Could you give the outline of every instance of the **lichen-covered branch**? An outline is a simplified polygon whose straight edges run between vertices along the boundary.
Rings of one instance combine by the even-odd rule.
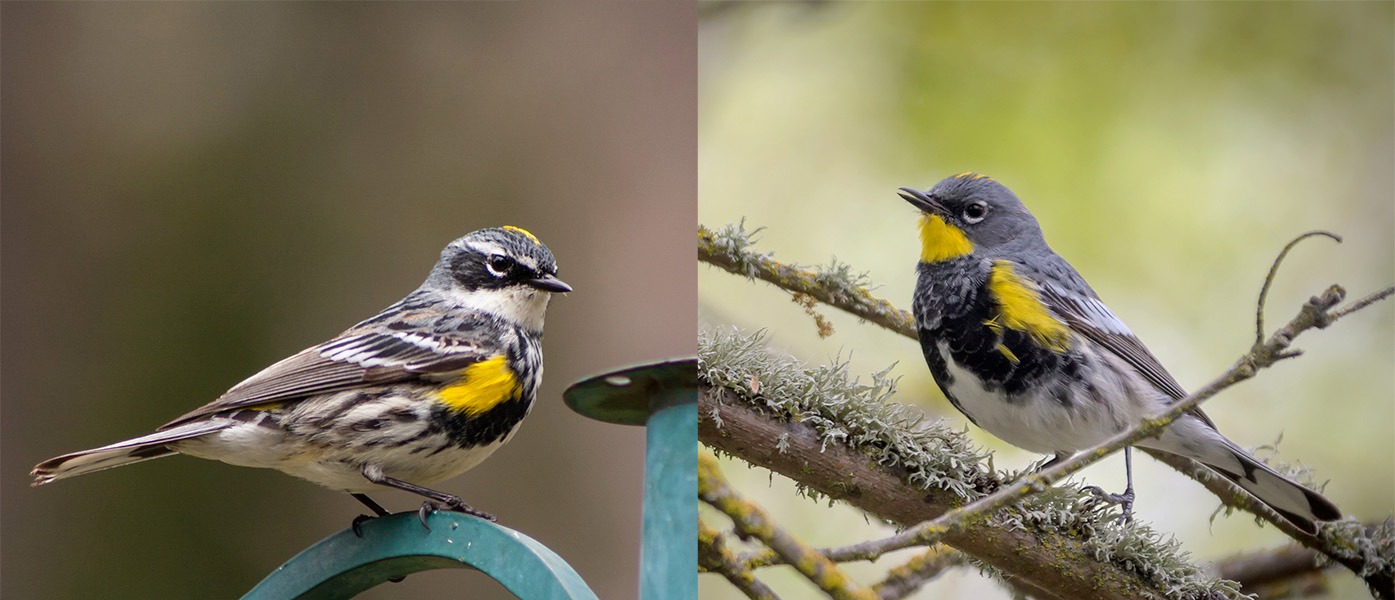
[[[790,292],[809,296],[823,303],[846,311],[866,320],[913,338],[916,334],[913,320],[909,314],[898,309],[888,301],[874,297],[866,287],[865,276],[855,273],[844,263],[839,263],[836,259],[827,267],[806,268],[799,265],[781,263],[771,258],[769,253],[758,253],[751,250],[752,236],[760,230],[747,231],[743,223],[730,225],[715,233],[699,225],[698,236],[698,260],[748,278],[764,280]]]
[[[753,600],[777,600],[777,597],[769,587],[755,578],[750,568],[734,553],[727,548],[723,534],[699,519],[698,528],[698,566],[702,570],[721,574],[735,587]]]
[[[958,431],[909,417],[910,408],[888,399],[895,393],[890,381],[876,378],[871,386],[851,378],[844,364],[807,368],[793,359],[771,352],[760,343],[760,334],[747,336],[731,331],[708,331],[699,336],[699,436],[703,443],[789,477],[812,492],[848,502],[878,517],[907,526],[933,518],[1002,486],[1002,480],[985,470],[986,459]],[[1011,585],[1043,598],[1134,598],[1150,596],[1176,598],[1237,598],[1235,585],[1209,577],[1185,560],[1173,541],[1140,524],[1120,528],[1101,525],[1114,519],[1113,509],[1088,509],[1089,495],[1072,488],[1053,488],[997,513],[978,527],[945,535],[943,541],[1010,577]],[[758,394],[745,384],[753,377],[763,381]],[[853,558],[856,553],[840,552],[840,558]]]
[[[932,548],[913,557],[904,563],[891,569],[883,580],[872,587],[881,600],[898,600],[918,591],[925,584],[950,568],[964,564],[965,560],[963,554],[944,548]]]
[[[698,498],[731,518],[736,529],[744,535],[756,538],[780,555],[783,560],[835,600],[877,600],[876,594],[847,577],[838,566],[820,553],[804,544],[790,533],[775,525],[765,511],[743,497],[727,484],[718,467],[715,458],[700,452],[698,464]]]
[[[1237,581],[1247,591],[1258,594],[1262,598],[1272,597],[1262,591],[1274,588],[1289,592],[1295,591],[1295,586],[1305,594],[1317,593],[1325,589],[1326,579],[1316,551],[1294,544],[1256,552],[1249,552],[1222,559],[1212,564],[1210,570],[1218,576]]]

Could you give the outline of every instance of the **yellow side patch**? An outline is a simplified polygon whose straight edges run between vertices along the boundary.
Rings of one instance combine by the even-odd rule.
[[[512,226],[503,226],[502,229],[509,230],[523,235],[531,240],[536,243],[540,243],[537,237],[532,234],[524,229]]]
[[[1070,346],[1070,331],[1066,325],[1054,318],[1028,280],[1016,274],[1011,262],[1004,260],[994,261],[987,287],[998,303],[1001,326],[1026,333],[1039,345],[1056,352],[1065,352]]]
[[[928,263],[940,262],[968,255],[973,252],[973,246],[962,230],[945,222],[940,216],[928,213],[922,213],[919,225],[922,248],[921,261]]]
[[[465,370],[460,379],[439,390],[439,399],[453,410],[464,412],[467,416],[474,416],[487,411],[505,401],[519,398],[522,390],[514,373],[509,369],[503,356],[499,356],[469,366]]]
[[[996,315],[982,323],[986,326],[1001,340],[1003,327],[998,321],[1001,315]],[[1007,358],[1010,362],[1015,363],[1020,362],[1015,354],[1000,341],[996,345],[996,349]]]

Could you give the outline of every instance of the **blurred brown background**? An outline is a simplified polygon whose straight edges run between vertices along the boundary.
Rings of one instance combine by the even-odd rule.
[[[304,547],[346,526],[363,509],[350,498],[277,473],[174,457],[30,489],[27,471],[43,458],[139,435],[204,402],[271,362],[334,335],[418,286],[445,243],[474,229],[511,223],[534,232],[552,249],[574,293],[553,300],[546,335],[547,374],[534,412],[511,444],[472,472],[440,486],[556,550],[604,598],[633,598],[637,588],[643,431],[583,419],[563,406],[560,393],[571,381],[614,366],[693,353],[696,307],[693,225],[696,221],[696,7],[689,3],[339,5],[281,4],[5,4],[0,7],[0,128],[3,276],[3,593],[9,598],[236,597]],[[371,590],[364,597],[503,597],[503,590],[476,572],[434,571]],[[374,496],[394,511],[415,508],[418,499],[389,491]]]

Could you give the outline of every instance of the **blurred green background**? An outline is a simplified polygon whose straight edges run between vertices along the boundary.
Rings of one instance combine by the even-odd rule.
[[[552,300],[545,343],[547,373],[534,411],[512,442],[476,470],[439,486],[558,551],[604,599],[637,596],[643,431],[584,419],[564,407],[560,393],[573,380],[620,365],[693,353],[695,324],[696,50],[694,5],[629,3],[456,4],[4,3],[0,6],[3,310],[3,596],[7,598],[222,598],[239,596],[294,553],[349,524],[364,509],[350,498],[277,473],[177,456],[30,489],[28,471],[40,459],[141,434],[213,398],[265,365],[332,336],[417,287],[447,242],[477,228],[509,224],[527,228],[549,245],[574,293]],[[505,597],[503,590],[475,571],[434,571],[371,590],[363,598]],[[414,510],[420,498],[389,491],[374,497],[392,510]]]
[[[1395,282],[1392,3],[870,3],[769,4],[703,3],[699,19],[699,220],[710,228],[741,220],[767,228],[757,248],[785,261],[826,264],[832,256],[868,272],[878,295],[908,309],[918,251],[914,210],[894,193],[898,186],[928,187],[945,176],[971,170],[988,173],[1015,191],[1037,215],[1052,246],[1071,262],[1187,388],[1198,387],[1228,368],[1253,340],[1254,303],[1265,272],[1279,248],[1300,232],[1321,228],[1344,235],[1346,242],[1308,241],[1288,259],[1270,296],[1270,328],[1285,324],[1309,296],[1340,282],[1356,297]],[[1299,340],[1305,356],[1282,364],[1205,405],[1226,434],[1247,447],[1270,443],[1283,433],[1280,457],[1314,466],[1330,497],[1349,513],[1366,520],[1384,520],[1395,506],[1395,382],[1392,378],[1395,305],[1386,302]],[[816,363],[851,353],[855,371],[869,373],[896,362],[903,399],[958,426],[968,423],[944,401],[926,369],[916,343],[824,307],[837,333],[820,341],[813,322],[782,292],[705,266],[699,270],[700,324],[768,327],[775,346]],[[1207,523],[1218,502],[1200,486],[1145,457],[1136,462],[1140,518],[1176,535],[1198,562],[1283,543],[1285,537],[1241,514]],[[786,481],[728,462],[740,485],[813,545],[844,545],[888,533],[852,509],[795,498]],[[973,573],[961,573],[927,587],[920,598],[1001,598],[1007,595]],[[1018,468],[1037,458],[971,428],[970,435],[997,453],[997,466]],[[1123,489],[1122,459],[1116,457],[1083,473],[1083,479],[1108,489]],[[724,580],[700,577],[704,598],[739,598]],[[1364,598],[1360,582],[1342,573],[1330,598]],[[778,589],[797,597],[813,588],[773,574]],[[852,569],[868,583],[897,560]]]

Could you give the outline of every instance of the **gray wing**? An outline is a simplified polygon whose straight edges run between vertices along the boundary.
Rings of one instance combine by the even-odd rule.
[[[164,430],[216,413],[371,385],[416,378],[424,375],[456,372],[474,363],[494,356],[496,345],[488,341],[414,331],[376,331],[356,333],[352,330],[334,339],[296,354],[272,365],[235,386],[215,401],[182,416],[160,428]]]
[[[1073,330],[1113,352],[1139,371],[1152,385],[1175,399],[1183,398],[1188,395],[1156,358],[1120,319],[1116,316],[1092,293],[1084,294],[1070,291],[1050,282],[1038,282],[1043,302]]]

